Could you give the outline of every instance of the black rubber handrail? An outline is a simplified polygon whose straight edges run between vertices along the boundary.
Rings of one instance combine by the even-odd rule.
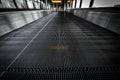
[[[46,9],[22,9],[10,8],[0,8],[0,12],[4,12],[17,11],[26,11],[39,10],[48,10]]]
[[[96,7],[98,8],[94,7],[92,8],[81,8],[69,9],[72,10],[85,10],[92,11],[105,12],[118,13],[120,13],[120,7]]]

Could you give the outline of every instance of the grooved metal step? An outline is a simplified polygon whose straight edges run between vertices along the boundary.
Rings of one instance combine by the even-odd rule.
[[[6,68],[1,68],[0,70],[3,71],[5,71],[5,73],[2,77],[1,79],[4,80],[10,80],[8,79],[12,80],[10,79],[15,80],[118,80],[120,79],[119,74],[120,76],[120,67],[118,66],[109,66],[105,67],[66,67],[64,68],[60,67],[48,68],[50,67],[42,68],[26,68],[14,67],[10,68],[7,70],[4,69]]]

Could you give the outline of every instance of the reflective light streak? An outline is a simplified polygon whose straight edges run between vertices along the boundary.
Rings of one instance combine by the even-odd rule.
[[[53,3],[62,3],[62,0],[52,0]],[[68,4],[69,3],[73,2],[73,0],[67,0]]]

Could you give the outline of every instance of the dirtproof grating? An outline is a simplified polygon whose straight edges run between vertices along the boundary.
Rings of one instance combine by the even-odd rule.
[[[15,68],[10,68],[7,70],[6,71],[5,70],[5,68],[1,68],[1,71],[4,71],[6,72],[5,73],[1,78],[1,80],[120,80],[120,76],[119,78],[120,72],[120,67],[73,67],[69,68],[71,67],[61,68],[62,67],[58,68],[21,68],[13,67]]]

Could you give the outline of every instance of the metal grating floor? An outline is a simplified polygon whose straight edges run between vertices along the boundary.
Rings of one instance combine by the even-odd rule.
[[[119,80],[120,78],[119,73],[120,75],[120,67],[115,67],[117,66],[113,67],[114,66],[110,67],[73,67],[69,68],[71,67],[61,68],[62,67],[58,68],[46,68],[48,67],[44,68],[17,68],[13,67],[15,68],[10,68],[7,70],[6,71],[5,76],[2,77],[2,80],[6,80],[10,79],[15,80]],[[3,70],[6,68],[0,68]]]
[[[14,31],[0,38],[0,80],[120,80],[120,35],[116,34],[112,32],[102,28],[94,24],[88,22],[84,20],[67,13],[59,12],[58,13],[54,13],[25,26],[22,28]],[[48,21],[51,20],[50,22]]]

